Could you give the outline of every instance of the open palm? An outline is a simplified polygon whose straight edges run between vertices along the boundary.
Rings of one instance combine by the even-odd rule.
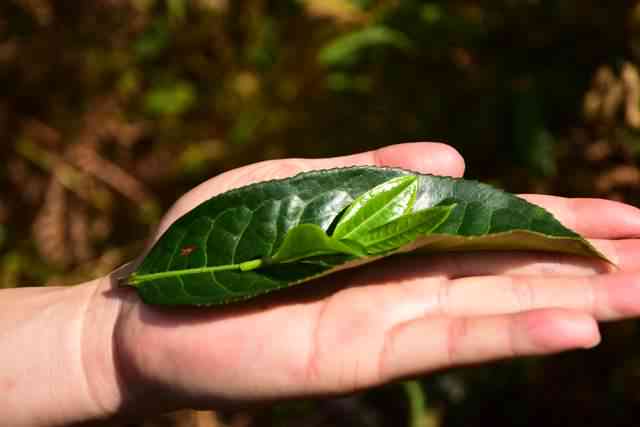
[[[340,273],[248,303],[205,309],[165,309],[144,305],[131,290],[122,290],[123,305],[116,323],[114,343],[125,392],[133,400],[140,392],[157,408],[210,407],[227,402],[257,402],[289,397],[347,392],[391,380],[451,366],[513,356],[551,353],[568,349],[593,346],[600,340],[596,320],[612,320],[640,315],[640,269],[634,261],[640,249],[640,212],[631,206],[603,200],[532,196],[524,196],[554,213],[559,220],[591,240],[593,244],[617,264],[617,269],[601,263],[556,254],[496,253],[398,257]],[[181,198],[163,220],[159,233],[194,206],[216,194],[252,182],[288,176],[305,170],[368,164],[403,167],[421,172],[461,176],[465,166],[457,153],[445,145],[422,143],[393,146],[373,152],[325,160],[286,160],[266,162],[231,171],[206,182]]]

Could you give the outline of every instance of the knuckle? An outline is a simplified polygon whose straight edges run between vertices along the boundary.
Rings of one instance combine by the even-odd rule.
[[[508,284],[514,296],[516,304],[516,311],[526,311],[535,308],[536,303],[535,292],[533,285],[526,277],[522,277],[517,280],[507,276],[504,280],[508,280]]]
[[[463,358],[462,347],[464,340],[468,333],[468,319],[463,317],[459,317],[457,318],[451,318],[448,324],[447,330],[446,351],[447,360],[450,365],[458,364],[464,362]]]

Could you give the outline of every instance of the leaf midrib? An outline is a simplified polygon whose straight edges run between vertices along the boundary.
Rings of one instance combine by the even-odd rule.
[[[131,285],[136,286],[142,283],[154,280],[177,277],[179,278],[184,275],[189,275],[205,273],[213,273],[221,271],[231,271],[235,270],[248,271],[255,269],[261,266],[263,262],[260,258],[239,263],[213,266],[209,266],[185,269],[143,274],[134,274],[130,276],[129,283]]]
[[[390,205],[395,202],[395,198],[391,198],[386,204],[384,204],[381,208],[376,210],[374,214],[369,216],[365,221],[363,221],[343,236],[341,236],[341,239],[345,239],[349,238],[360,229],[373,220],[378,216]]]

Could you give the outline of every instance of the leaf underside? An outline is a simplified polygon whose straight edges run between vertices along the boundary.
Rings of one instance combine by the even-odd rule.
[[[303,173],[291,178],[254,184],[218,195],[201,204],[179,219],[164,233],[129,280],[146,303],[166,305],[216,305],[246,299],[394,254],[418,249],[422,252],[501,250],[549,251],[607,259],[575,232],[565,227],[547,211],[518,197],[478,182],[423,174],[399,169],[371,167],[351,167]],[[354,201],[374,198],[369,196],[391,180],[394,184],[389,192],[363,207],[367,212],[353,212]],[[396,210],[389,215],[374,208],[386,204]],[[348,223],[350,217],[359,217],[359,221]],[[368,221],[370,226],[358,225]]]

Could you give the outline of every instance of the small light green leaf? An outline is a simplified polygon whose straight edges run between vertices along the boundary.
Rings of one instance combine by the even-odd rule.
[[[395,250],[414,241],[420,236],[429,234],[443,223],[450,215],[455,205],[439,206],[403,215],[388,223],[369,231],[363,235],[358,236],[356,241],[359,245],[364,247],[366,251],[369,255],[376,255]]]
[[[357,241],[359,235],[367,232],[399,217],[412,209],[415,201],[417,186],[417,177],[409,175],[392,179],[377,186],[357,198],[349,207],[341,218],[332,235],[337,239],[348,239]]]
[[[288,232],[282,244],[278,250],[269,261],[271,264],[291,262],[306,258],[325,255],[345,254],[357,256],[365,256],[364,251],[346,245],[338,240],[327,235],[324,230],[317,225],[313,224],[302,224],[295,227]]]

